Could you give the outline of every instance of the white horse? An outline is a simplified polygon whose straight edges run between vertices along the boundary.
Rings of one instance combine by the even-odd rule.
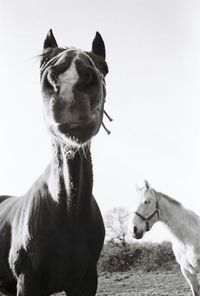
[[[174,254],[184,276],[188,282],[192,290],[193,296],[200,296],[200,287],[198,283],[197,274],[200,270],[200,217],[190,210],[184,208],[181,203],[153,189],[147,181],[145,181],[145,186],[141,188],[137,187],[137,191],[139,198],[139,204],[133,218],[131,224],[132,234],[134,238],[138,239],[142,238],[145,232],[150,230],[157,221],[160,221],[164,223],[170,231],[172,235],[172,245]]]

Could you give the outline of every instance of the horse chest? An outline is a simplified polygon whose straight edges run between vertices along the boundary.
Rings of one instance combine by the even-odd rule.
[[[72,236],[68,233],[65,237],[61,236],[57,236],[55,240],[49,240],[49,247],[47,252],[42,257],[40,253],[40,263],[35,266],[35,271],[40,270],[40,266],[42,266],[41,270],[43,281],[42,280],[44,289],[52,293],[56,291],[61,290],[70,289],[78,284],[81,280],[83,276],[90,267],[95,264],[94,259],[94,254],[91,249],[90,243],[86,237],[83,237],[82,239]],[[39,253],[38,250],[36,250],[36,257]],[[38,262],[35,257],[33,262]],[[96,260],[97,258],[97,254],[95,254]]]
[[[195,245],[189,245],[185,244],[182,242],[177,242],[173,243],[173,251],[177,261],[180,265],[182,267],[185,269],[191,271],[189,272],[193,272],[193,270],[200,271],[200,254],[198,250]]]
[[[99,226],[81,225],[78,229],[72,228],[66,224],[55,228],[50,226],[48,230],[45,228],[35,242],[31,247],[32,253],[39,257],[40,264],[48,267],[48,270],[60,270],[61,273],[63,270],[71,272],[73,268],[78,269],[82,265],[87,265],[91,263],[92,258],[98,259],[99,251],[96,244],[103,243],[103,236],[101,240],[99,238],[99,232],[98,230]],[[37,263],[39,260],[32,260]],[[39,268],[36,265],[35,269]]]

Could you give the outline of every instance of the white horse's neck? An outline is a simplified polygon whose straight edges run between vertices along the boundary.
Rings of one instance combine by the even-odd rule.
[[[167,197],[161,193],[158,193],[159,200],[160,220],[160,221],[164,223],[172,234],[172,238],[184,242],[182,243],[187,243],[188,240],[190,240],[190,236],[193,232],[196,227],[200,222],[199,217],[193,212],[187,209],[186,209],[180,204],[174,200],[171,199]]]

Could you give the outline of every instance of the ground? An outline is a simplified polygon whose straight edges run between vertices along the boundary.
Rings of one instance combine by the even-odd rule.
[[[133,295],[142,296],[191,296],[192,294],[188,285],[180,272],[174,271],[150,272],[132,271],[127,272],[113,273],[106,273],[100,274],[99,279],[98,291],[96,296],[135,296]],[[59,294],[55,294],[54,296],[61,296],[65,295],[63,292]],[[0,292],[0,296],[2,295]]]
[[[139,296],[169,296],[173,295],[174,296],[178,295],[179,296],[192,295],[189,287],[187,283],[180,272],[171,271],[157,272],[148,272],[144,273],[140,271],[139,272],[133,271],[128,272],[124,272],[116,273],[109,274],[107,273],[100,275],[97,296],[132,296],[136,295]]]

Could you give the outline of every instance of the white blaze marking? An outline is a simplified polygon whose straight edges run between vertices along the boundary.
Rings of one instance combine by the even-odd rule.
[[[60,87],[60,97],[67,102],[71,102],[72,101],[74,97],[73,90],[74,85],[78,82],[79,78],[79,76],[77,72],[75,62],[75,58],[74,58],[69,68],[63,73],[59,75],[58,82],[57,82]]]

